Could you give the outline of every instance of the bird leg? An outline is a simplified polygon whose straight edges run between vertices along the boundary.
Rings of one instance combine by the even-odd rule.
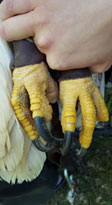
[[[108,121],[109,117],[108,111],[105,104],[104,100],[99,90],[94,84],[92,79],[91,74],[88,68],[84,68],[86,69],[75,69],[68,71],[64,71],[60,77],[59,82],[60,80],[60,100],[62,105],[62,109],[61,122],[63,132],[65,136],[65,142],[62,148],[62,154],[65,155],[68,153],[72,138],[72,136],[75,130],[76,118],[76,107],[78,100],[81,106],[82,118],[82,130],[80,133],[80,142],[81,146],[85,149],[89,148],[90,145],[92,141],[92,137],[96,122],[96,120],[99,121]]]
[[[18,119],[26,132],[36,147],[40,150],[45,152],[50,150],[54,148],[58,144],[62,143],[64,139],[60,139],[52,136],[49,132],[46,126],[46,122],[51,121],[52,117],[52,108],[49,102],[51,103],[57,100],[58,93],[58,89],[55,81],[51,77],[48,70],[47,66],[45,62],[45,57],[36,47],[33,42],[31,42],[28,40],[23,40],[19,41],[13,41],[14,55],[14,63],[13,80],[14,84],[11,101],[12,104]],[[42,137],[44,141],[40,140]]]

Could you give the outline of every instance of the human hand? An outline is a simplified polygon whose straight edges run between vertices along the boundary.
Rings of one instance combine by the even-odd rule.
[[[62,70],[85,67],[90,67],[93,72],[103,72],[111,66],[112,62],[112,38],[111,40],[112,32],[112,0],[97,0],[93,1],[85,0],[87,1],[79,0],[80,1],[73,0],[69,1],[63,0],[62,1],[58,0],[57,1],[53,0],[31,0],[33,1],[27,0],[20,1],[14,0],[4,0],[0,7],[0,18],[5,20],[0,26],[0,34],[4,39],[9,41],[22,39],[33,35],[35,42],[37,46],[42,52],[46,54],[47,58],[47,62],[52,69]]]

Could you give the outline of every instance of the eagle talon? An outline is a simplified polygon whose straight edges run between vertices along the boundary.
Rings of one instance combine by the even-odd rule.
[[[63,143],[64,139],[60,138],[57,138],[55,137],[50,133],[49,132],[46,125],[45,121],[43,117],[35,117],[34,120],[36,127],[40,135],[41,137],[42,135],[42,137],[46,142],[50,144],[55,145]]]
[[[88,78],[82,78],[66,80],[60,81],[60,101],[62,105],[61,123],[64,134],[67,131],[73,132],[75,131],[76,121],[76,112],[77,102],[79,101],[81,107],[82,119],[82,129],[80,133],[80,139],[79,137],[81,147],[85,148],[83,149],[88,149],[90,146],[92,142],[92,138],[96,122],[96,120],[101,121],[108,121],[109,117],[108,111],[105,104],[104,100],[100,92],[96,86],[95,86],[91,77],[86,77]]]
[[[39,139],[34,139],[36,140],[32,140],[32,142],[37,149],[43,152],[47,152],[52,150],[55,146],[53,145],[43,145],[40,141]]]
[[[63,156],[67,155],[70,150],[72,141],[73,133],[74,132],[66,131],[64,135],[64,141],[63,145],[61,149],[61,153]]]

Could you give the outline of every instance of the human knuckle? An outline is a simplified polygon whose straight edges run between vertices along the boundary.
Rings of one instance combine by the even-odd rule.
[[[43,15],[43,11],[42,13],[40,9],[40,11],[38,10],[39,11],[35,10],[32,12],[32,17],[34,24],[35,29],[37,26],[41,26],[40,27],[44,25],[49,23],[48,19],[45,14],[45,11]]]
[[[51,54],[47,56],[47,61],[51,69],[56,70],[61,70],[64,66],[64,62],[60,59],[62,58],[58,58],[60,57],[54,54],[56,53],[52,54]]]
[[[47,61],[51,69],[56,69],[57,65],[56,67],[55,59],[51,57],[48,56],[47,59]]]
[[[51,45],[51,38],[50,40],[49,36],[41,35],[38,40],[38,47],[42,49],[48,49]]]

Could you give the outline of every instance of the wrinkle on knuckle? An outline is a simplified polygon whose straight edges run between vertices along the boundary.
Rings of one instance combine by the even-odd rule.
[[[35,31],[36,31],[39,26],[42,25],[42,21],[43,23],[41,15],[38,14],[37,16],[37,14],[34,10],[32,13],[32,16],[33,24]]]

